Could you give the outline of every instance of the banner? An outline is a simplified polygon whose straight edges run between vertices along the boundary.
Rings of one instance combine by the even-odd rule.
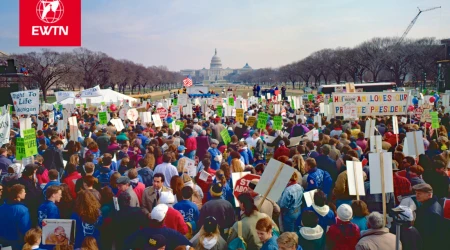
[[[64,100],[70,98],[75,98],[75,92],[69,91],[60,91],[55,93],[56,99],[57,102],[59,103]]]
[[[15,92],[12,92],[11,95],[15,110],[17,116],[26,115],[35,115],[39,114],[39,90],[37,89],[35,90],[31,90]]]
[[[395,115],[403,115],[407,114],[409,92],[375,92],[373,93],[332,93],[332,100],[334,107],[334,112],[335,116],[344,116],[344,105],[346,104],[345,97],[354,97],[358,116]]]
[[[93,97],[102,96],[100,87],[98,85],[92,88],[86,89],[81,91],[81,97]]]
[[[0,116],[0,144],[1,146],[7,143],[9,143],[10,131],[10,117],[8,113],[6,113]]]

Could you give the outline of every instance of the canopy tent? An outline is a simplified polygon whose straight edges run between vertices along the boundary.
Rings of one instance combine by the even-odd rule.
[[[70,98],[68,98],[60,102],[60,104],[73,104],[75,99],[77,104],[78,103],[86,103],[86,99],[90,99],[92,104],[99,104],[102,102],[106,102],[104,103],[109,104],[113,102],[116,103],[117,101],[124,100],[129,100],[130,103],[135,102],[139,100],[134,98],[109,89],[100,89],[102,96],[92,97]]]

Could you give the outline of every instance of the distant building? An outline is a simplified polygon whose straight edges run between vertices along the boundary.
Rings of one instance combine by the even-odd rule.
[[[253,70],[247,63],[243,68],[237,69],[233,69],[229,68],[223,69],[221,59],[217,55],[217,49],[215,49],[215,53],[211,60],[209,69],[204,68],[199,70],[187,69],[179,71],[184,77],[189,75],[193,77],[197,77],[201,79],[203,84],[220,83],[226,83],[225,77],[234,74],[240,74],[253,71]]]

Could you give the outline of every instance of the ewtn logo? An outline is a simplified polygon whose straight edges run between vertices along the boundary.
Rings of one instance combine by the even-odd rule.
[[[52,24],[56,23],[61,20],[64,14],[64,6],[62,2],[58,0],[50,1],[41,0],[37,4],[36,9],[36,13],[39,19],[43,22],[48,24]],[[69,26],[32,26],[32,36],[45,35],[66,35],[66,37],[69,33]]]
[[[81,0],[20,0],[19,14],[19,46],[81,46]]]

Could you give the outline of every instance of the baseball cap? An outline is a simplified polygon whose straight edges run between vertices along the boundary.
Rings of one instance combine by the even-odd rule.
[[[187,149],[186,148],[186,147],[182,145],[181,145],[179,146],[178,146],[177,150],[179,151],[177,152],[181,152]]]
[[[214,233],[216,231],[218,223],[214,216],[209,216],[205,218],[204,224],[203,228],[206,233]]]
[[[163,221],[165,218],[168,210],[168,206],[165,204],[158,204],[158,205],[154,207],[151,213],[151,219],[157,220],[159,222]]]

